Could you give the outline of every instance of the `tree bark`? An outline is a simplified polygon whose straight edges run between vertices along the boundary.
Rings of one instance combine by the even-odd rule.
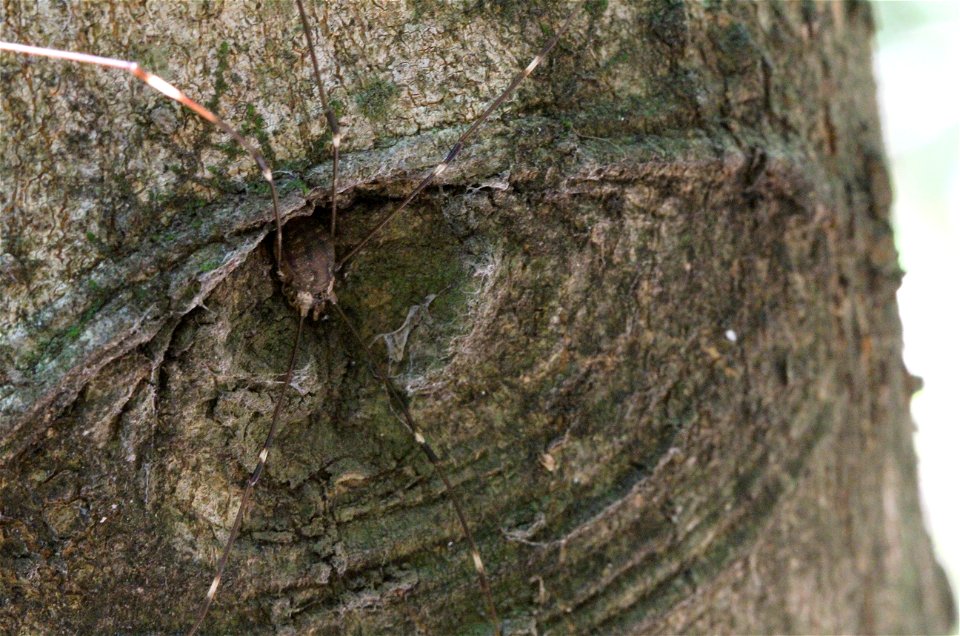
[[[871,80],[869,7],[863,4],[611,2],[582,3],[326,3],[310,9],[325,77],[345,132],[338,252],[342,255],[406,194],[573,9],[578,13],[557,49],[417,204],[344,269],[336,290],[341,306],[408,396],[413,415],[440,454],[480,544],[507,633],[945,632],[956,619],[949,590],[921,524],[908,405],[916,381],[903,369],[895,292],[900,280],[889,220],[890,195]],[[11,633],[179,633],[190,627],[267,429],[298,318],[281,295],[269,244],[271,209],[253,163],[206,123],[118,72],[2,54],[2,219],[0,253],[0,628]],[[205,630],[209,633],[482,633],[491,629],[448,494],[403,428],[346,327],[333,316],[309,325],[276,445]],[[329,142],[295,10],[287,4],[188,3],[29,7],[11,3],[3,8],[3,39],[137,60],[206,104],[262,146],[281,184],[283,215],[327,217],[331,196]]]

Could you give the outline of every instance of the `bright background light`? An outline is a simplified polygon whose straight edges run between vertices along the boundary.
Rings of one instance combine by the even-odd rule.
[[[910,372],[923,378],[925,387],[914,396],[911,407],[917,427],[914,439],[919,459],[920,488],[926,521],[941,562],[957,595],[960,584],[960,380],[960,211],[960,29],[960,2],[899,2],[873,2],[878,28],[874,58],[884,136],[894,188],[894,222],[901,265],[906,273],[898,298],[904,329],[904,359]]]

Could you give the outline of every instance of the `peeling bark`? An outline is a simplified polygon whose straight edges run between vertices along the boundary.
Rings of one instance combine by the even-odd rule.
[[[874,102],[868,7],[862,4],[612,2],[586,2],[555,53],[416,206],[346,270],[337,290],[341,305],[386,364],[385,334],[407,329],[403,348],[392,345],[391,369],[456,485],[490,571],[497,605],[509,633],[944,632],[956,616],[921,523],[907,405],[915,381],[904,371],[894,293],[900,281],[889,221],[890,196]],[[0,356],[0,628],[13,633],[176,633],[186,630],[201,601],[266,428],[297,321],[273,273],[267,200],[250,162],[208,126],[123,75],[3,54]],[[277,444],[206,629],[210,633],[482,633],[490,628],[448,497],[396,419],[345,328],[332,317],[309,327]],[[345,132],[341,246],[355,244],[417,181],[566,16],[554,2],[457,6],[345,3],[316,7],[319,52]],[[135,59],[205,102],[261,145],[281,179],[284,216],[323,215],[330,201],[328,141],[292,6],[171,3],[143,6],[4,7],[2,38]]]

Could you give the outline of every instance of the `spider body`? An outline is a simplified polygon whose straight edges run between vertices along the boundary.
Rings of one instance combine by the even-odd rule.
[[[278,266],[283,282],[283,291],[287,300],[302,316],[311,313],[314,320],[318,319],[327,302],[338,302],[334,293],[335,275],[335,254],[334,243],[325,229],[315,219],[302,217],[288,222],[285,227],[286,241],[281,255],[275,255],[279,260]]]

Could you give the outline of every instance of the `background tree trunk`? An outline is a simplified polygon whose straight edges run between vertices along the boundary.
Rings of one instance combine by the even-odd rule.
[[[347,268],[337,290],[341,305],[411,397],[413,413],[443,457],[478,537],[508,631],[516,633],[655,632],[943,632],[955,617],[949,591],[921,524],[907,404],[915,382],[904,370],[894,294],[900,279],[889,223],[889,192],[870,76],[870,9],[864,4],[615,2],[585,2],[557,50],[418,204]],[[206,591],[242,486],[265,433],[296,323],[273,273],[267,198],[250,161],[201,120],[116,72],[3,54],[0,357],[0,627],[12,633],[174,633],[187,628]],[[490,629],[447,495],[398,422],[344,325],[332,318],[310,325],[279,439],[206,628],[210,633],[479,632]],[[341,254],[393,206],[565,18],[571,4],[502,2],[455,5],[329,2],[313,9],[322,65],[345,132]],[[281,180],[284,215],[326,214],[330,180],[329,144],[294,8],[288,4],[188,3],[31,7],[4,6],[2,38],[137,60],[212,107],[262,145]],[[405,347],[385,348],[383,335],[407,326]]]

